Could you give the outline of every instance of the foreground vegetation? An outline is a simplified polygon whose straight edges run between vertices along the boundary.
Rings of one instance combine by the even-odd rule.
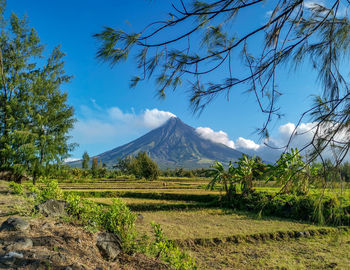
[[[194,258],[201,269],[241,268],[245,269],[277,267],[317,269],[331,265],[342,267],[349,259],[347,254],[343,254],[344,262],[338,257],[320,253],[317,242],[329,245],[328,251],[335,254],[348,239],[348,227],[331,227],[346,224],[346,212],[336,212],[336,207],[332,208],[329,202],[336,199],[333,192],[325,192],[321,189],[311,188],[308,194],[301,195],[293,194],[281,194],[277,183],[269,182],[264,185],[259,182],[253,182],[252,192],[247,193],[237,192],[231,194],[231,199],[227,201],[227,194],[223,184],[216,184],[214,190],[207,190],[208,178],[185,178],[163,177],[156,181],[139,180],[128,177],[119,177],[115,179],[92,179],[83,181],[65,180],[58,183],[49,179],[36,187],[27,183],[23,185],[11,183],[13,192],[23,193],[27,190],[39,192],[38,201],[50,198],[65,198],[70,204],[69,213],[76,223],[84,226],[89,230],[101,229],[114,232],[122,236],[126,253],[138,251],[153,256],[157,256],[177,269],[196,269]],[[321,194],[323,199],[324,220],[318,220],[314,210]],[[342,208],[347,212],[349,207],[348,190],[343,190]],[[298,248],[309,249],[297,261],[294,257],[294,251]],[[286,259],[280,260],[282,256],[290,259],[292,266],[288,267]],[[263,250],[270,247],[272,253]],[[318,261],[311,256],[318,256]],[[331,208],[335,212],[327,212]]]
[[[260,209],[255,212],[251,204],[246,204],[241,197],[239,201],[244,211],[239,211],[239,206],[227,205],[224,187],[219,184],[213,191],[205,189],[210,179],[206,178],[162,178],[161,180],[149,182],[144,180],[120,179],[115,181],[101,179],[89,184],[64,182],[60,184],[65,192],[73,192],[106,206],[112,203],[112,199],[118,195],[139,216],[135,224],[137,230],[151,237],[152,231],[151,221],[161,224],[165,234],[176,244],[180,246],[195,258],[200,269],[264,269],[268,268],[305,269],[327,269],[333,267],[345,269],[350,259],[348,252],[343,248],[348,245],[349,233],[337,227],[321,226],[317,224],[317,220],[313,219],[306,222],[299,218],[293,219],[287,209],[276,208],[276,201],[281,205],[290,205],[291,199],[305,198],[305,196],[284,194],[276,195],[280,190],[276,183],[270,182],[264,185],[259,182],[254,183],[255,194],[264,194],[268,196],[276,196],[269,209],[275,209],[285,213],[284,218],[273,217],[274,213],[263,212],[259,217]],[[322,193],[323,189],[312,189],[306,197]],[[348,190],[344,190],[344,204],[348,199]],[[325,197],[334,195],[334,189],[330,193],[325,192]],[[298,237],[298,233],[305,233],[306,237]],[[309,211],[314,211],[314,204]],[[250,203],[257,199],[253,197]],[[236,202],[234,197],[231,203]],[[239,192],[236,196],[242,196]],[[250,199],[246,195],[245,200]]]

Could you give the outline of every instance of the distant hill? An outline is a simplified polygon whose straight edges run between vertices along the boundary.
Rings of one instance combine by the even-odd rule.
[[[190,169],[197,168],[206,168],[213,164],[215,160],[225,163],[236,160],[242,156],[242,152],[230,148],[225,145],[208,140],[203,138],[198,135],[194,128],[187,125],[178,118],[172,117],[164,124],[141,137],[129,143],[95,156],[109,167],[115,164],[118,157],[122,158],[131,155],[135,155],[141,151],[147,152],[150,157],[158,163],[159,167],[163,169],[184,168]],[[82,161],[78,161],[69,163],[73,166],[79,166]]]

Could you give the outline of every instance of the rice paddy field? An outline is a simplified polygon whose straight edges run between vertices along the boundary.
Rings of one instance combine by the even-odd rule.
[[[220,208],[216,205],[211,204],[212,200],[224,195],[220,188],[212,191],[205,188],[210,180],[202,178],[163,178],[159,180],[150,182],[130,179],[104,180],[76,183],[60,183],[60,187],[66,192],[72,191],[92,201],[108,206],[114,197],[119,197],[138,215],[136,226],[140,234],[152,235],[150,223],[155,222],[160,224],[167,237],[186,250],[196,259],[200,269],[350,269],[350,235],[348,227],[341,227],[321,226],[296,220],[292,220],[270,217],[261,217],[249,212],[242,212]],[[279,188],[260,186],[256,190],[272,193],[277,192]],[[343,194],[350,197],[349,189],[344,189]]]

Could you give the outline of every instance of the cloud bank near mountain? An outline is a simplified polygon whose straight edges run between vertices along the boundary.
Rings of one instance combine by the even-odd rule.
[[[312,140],[317,123],[313,122],[301,123],[298,127],[293,123],[287,123],[279,127],[276,134],[267,139],[266,139],[259,143],[257,143],[252,140],[240,137],[234,141],[229,138],[228,134],[223,131],[217,132],[207,127],[200,127],[196,129],[197,133],[202,137],[218,143],[222,143],[230,147],[247,154],[259,156],[264,160],[273,162],[279,158],[281,154],[285,149],[284,147],[288,145],[289,149],[294,148],[302,149]],[[329,150],[324,153],[325,158],[332,158],[332,154]]]
[[[147,132],[164,124],[167,120],[176,115],[168,111],[163,111],[156,108],[135,112],[133,108],[129,111],[123,111],[118,107],[102,108],[92,99],[92,106],[89,107],[84,105],[80,107],[80,115],[74,129],[71,134],[73,141],[80,144],[83,152],[87,149],[95,149],[96,153],[101,152],[101,147],[115,147],[119,145],[116,142],[126,143]],[[289,143],[289,148],[296,148],[301,149],[312,140],[314,133],[314,128],[317,123],[309,122],[307,123],[302,123],[296,128],[295,123],[287,123],[280,126],[275,133],[268,139],[256,142],[248,138],[240,137],[233,139],[223,130],[216,131],[209,127],[196,127],[196,132],[203,138],[214,142],[223,144],[229,147],[250,155],[260,156],[263,160],[273,162],[279,158],[285,146]],[[332,158],[331,150],[325,153],[325,158]],[[294,135],[291,139],[292,133]]]

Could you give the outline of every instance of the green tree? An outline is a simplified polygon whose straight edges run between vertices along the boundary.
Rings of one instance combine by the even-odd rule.
[[[229,0],[200,0],[184,1],[180,0],[173,4],[168,19],[149,24],[141,30],[133,33],[127,33],[123,30],[106,27],[95,36],[101,44],[97,54],[100,59],[114,65],[126,60],[131,55],[136,55],[139,74],[131,79],[131,87],[136,86],[138,82],[150,78],[155,78],[160,96],[165,97],[168,89],[176,89],[185,82],[189,82],[190,101],[195,111],[200,111],[218,95],[229,95],[235,87],[242,85],[257,99],[257,103],[262,113],[266,114],[266,120],[260,129],[261,134],[267,137],[269,124],[282,115],[277,100],[282,93],[277,89],[279,70],[285,65],[296,67],[305,62],[319,74],[317,78],[324,90],[322,95],[316,98],[314,106],[302,114],[300,121],[307,115],[316,120],[315,134],[310,142],[306,145],[315,150],[308,158],[312,161],[330,146],[340,146],[335,150],[340,161],[344,158],[350,147],[350,116],[348,112],[350,106],[348,72],[342,65],[347,59],[350,47],[350,26],[347,12],[340,11],[350,3],[346,0],[323,1],[289,0],[264,1],[260,0],[235,1]],[[258,20],[245,20],[249,31],[244,32],[236,20],[236,16],[253,17],[257,9],[267,12],[266,6],[270,9],[265,22]],[[233,63],[243,62],[240,68],[232,68]],[[214,73],[210,81],[207,80],[210,73]],[[254,52],[249,48],[254,43]],[[341,133],[341,141],[337,135]]]
[[[147,154],[146,152],[139,152],[136,156],[132,158],[129,165],[130,171],[133,174],[138,178],[144,178],[148,180],[154,180],[158,179],[160,172],[157,163],[150,158]]]
[[[348,162],[344,162],[346,163],[342,164],[341,168],[341,172],[342,178],[343,178],[345,182],[350,182],[350,163]]]
[[[63,68],[62,54],[58,48],[54,49],[46,64],[40,65],[44,58],[42,54],[44,49],[35,30],[29,27],[26,18],[21,19],[14,14],[6,21],[4,14],[5,1],[0,1],[0,19],[1,23],[0,44],[0,164],[0,170],[9,171],[19,179],[25,173],[32,174],[34,180],[42,174],[48,164],[55,162],[62,162],[74,145],[68,143],[67,131],[72,128],[74,120],[72,107],[66,105],[67,95],[60,92],[60,86],[64,83],[69,81],[70,77],[65,74]]]
[[[27,108],[30,102],[29,90],[30,80],[30,72],[37,72],[34,60],[41,55],[43,48],[40,44],[38,36],[34,29],[29,29],[25,19],[20,19],[13,13],[8,22],[2,26],[2,31],[0,35],[0,74],[1,78],[0,85],[0,115],[1,119],[0,124],[0,164],[1,170],[11,171],[15,175],[19,177],[23,175],[30,162],[34,155],[35,147],[33,143],[33,135],[30,129],[30,118],[27,113]],[[2,0],[0,19],[4,21],[3,13],[5,4]]]
[[[98,170],[99,166],[98,165],[98,161],[97,157],[93,157],[92,159],[92,163],[91,170],[94,176],[96,176],[96,174]]]
[[[82,168],[84,169],[88,169],[89,165],[90,158],[87,152],[85,151],[82,157]]]
[[[34,156],[30,163],[35,165],[31,167],[31,172],[33,176],[33,181],[35,182],[36,177],[41,175],[49,163],[53,162],[60,163],[64,158],[68,157],[68,152],[74,148],[75,144],[68,143],[69,137],[67,134],[70,129],[72,129],[75,122],[73,108],[67,104],[67,94],[61,92],[60,88],[62,84],[70,81],[71,77],[67,76],[63,69],[64,63],[62,59],[64,55],[57,46],[49,57],[46,65],[41,69],[37,71],[32,80],[28,110],[28,114],[30,117],[30,129],[33,135],[35,151]]]
[[[129,174],[130,172],[130,165],[132,158],[129,154],[128,156],[127,156],[123,158],[118,157],[116,165],[113,167],[121,171],[121,173],[125,174]]]

